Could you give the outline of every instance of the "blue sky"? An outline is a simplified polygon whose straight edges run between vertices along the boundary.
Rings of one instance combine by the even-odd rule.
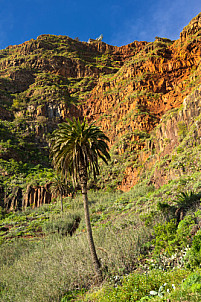
[[[96,38],[103,33],[103,41],[109,44],[119,46],[128,44],[135,40],[142,41],[153,41],[156,36],[165,37],[173,40],[178,39],[181,31],[190,21],[194,17],[201,11],[201,0],[115,0],[54,0],[0,0],[0,50],[8,46],[22,43],[33,38],[35,39],[41,34],[45,34],[66,35],[72,38],[78,37],[82,41],[88,41],[89,38]]]

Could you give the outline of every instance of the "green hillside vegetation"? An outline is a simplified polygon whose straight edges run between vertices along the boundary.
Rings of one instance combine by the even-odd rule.
[[[201,125],[200,102],[201,91],[199,49],[200,29],[183,40],[174,41],[157,37],[154,42],[135,42],[120,48],[96,41],[88,43],[64,36],[43,35],[17,46],[10,46],[0,52],[0,284],[0,302],[63,302],[72,301],[83,302],[157,301],[176,302],[201,302]],[[77,129],[78,137],[72,132],[70,143],[62,144],[60,135],[66,126],[66,117],[69,124],[78,120]],[[99,264],[99,279],[88,245],[90,223]],[[99,145],[94,137],[82,132],[84,125],[91,125],[91,121],[96,123],[91,128],[110,144],[110,150],[102,141]],[[64,169],[74,176],[74,181],[65,173],[66,183],[57,171]],[[89,206],[90,222],[86,220],[82,201]],[[89,158],[95,178],[88,171]],[[51,203],[45,197],[51,194]],[[66,161],[60,160],[67,153]],[[11,203],[18,197],[17,203]],[[83,141],[87,142],[83,148]]]
[[[49,155],[48,148],[47,144],[43,142],[39,145],[38,141],[35,137],[35,126],[40,123],[35,122],[32,126],[26,119],[15,119],[13,122],[9,121],[0,121],[1,148],[0,151],[0,168],[1,172],[0,177],[0,184],[6,188],[10,189],[14,186],[21,185],[25,189],[28,182],[35,179],[38,184],[41,183],[46,182],[45,178],[51,178],[52,168],[49,161]],[[27,181],[24,180],[27,178]]]
[[[200,287],[201,273],[200,269],[201,259],[200,229],[201,217],[200,197],[201,198],[200,146],[192,134],[194,123],[187,133],[184,127],[180,127],[180,145],[176,147],[171,157],[164,158],[155,166],[167,169],[173,169],[178,177],[158,189],[149,184],[151,174],[147,172],[142,174],[143,180],[129,191],[124,193],[120,191],[111,192],[111,186],[108,187],[108,192],[101,190],[89,190],[89,201],[91,220],[97,253],[101,263],[104,280],[100,288],[94,281],[93,267],[89,257],[81,193],[77,192],[76,198],[68,197],[64,198],[64,213],[60,211],[59,197],[57,202],[33,210],[29,208],[23,212],[13,212],[7,213],[2,210],[1,219],[1,261],[3,265],[1,271],[1,301],[8,301],[139,301],[168,301],[200,301],[201,295]],[[180,175],[181,167],[185,167],[186,174]]]
[[[1,239],[1,292],[0,296],[2,301],[128,301],[168,301],[200,301],[201,295],[200,287],[201,273],[200,269],[201,257],[200,233],[201,213],[200,201],[201,193],[200,150],[199,137],[192,136],[196,126],[193,122],[187,132],[185,125],[180,122],[179,127],[180,143],[170,155],[164,157],[154,167],[174,171],[175,179],[158,189],[149,183],[154,170],[149,171],[142,165],[141,181],[128,192],[114,191],[113,182],[117,183],[123,176],[122,165],[128,161],[128,166],[132,162],[128,153],[119,155],[114,151],[122,141],[111,149],[111,163],[107,166],[102,165],[101,174],[97,184],[100,188],[108,169],[112,171],[111,178],[106,183],[105,190],[89,190],[89,201],[91,220],[97,253],[101,263],[104,280],[100,288],[94,281],[94,276],[92,264],[89,258],[82,200],[79,190],[75,198],[69,197],[64,197],[64,213],[60,211],[60,200],[55,198],[52,204],[33,209],[28,208],[24,211],[6,213],[2,208],[0,225]],[[15,173],[21,173],[21,184],[23,187],[25,175],[27,184],[31,182],[42,183],[53,178],[54,174],[49,166],[45,169],[40,166],[31,165],[23,171],[23,156],[20,162],[10,161],[10,166],[5,166],[10,175],[14,175],[10,179],[2,178],[9,186],[16,185]],[[2,131],[10,129],[5,136],[5,145],[2,152],[6,152],[17,139],[23,142],[20,125],[17,131],[12,122],[3,122]],[[145,142],[150,140],[146,133],[137,133]],[[167,115],[164,120],[176,114],[175,110]],[[200,116],[195,120],[199,124]],[[116,158],[119,165],[113,163]],[[131,152],[130,156],[137,156]]]
[[[126,193],[117,192],[113,193],[96,192],[90,191],[89,196],[91,219],[98,255],[102,265],[104,281],[99,290],[94,282],[94,276],[87,243],[82,200],[79,194],[73,199],[69,197],[64,199],[64,212],[60,213],[60,204],[46,205],[34,210],[28,209],[24,212],[2,213],[1,228],[2,245],[0,254],[3,265],[1,271],[1,301],[8,301],[119,301],[146,301],[152,297],[152,301],[167,301],[163,299],[170,298],[177,302],[181,297],[185,301],[200,301],[200,279],[201,273],[199,269],[201,261],[200,231],[194,233],[201,221],[200,199],[201,195],[198,186],[194,192],[196,180],[201,175],[197,173],[193,176],[173,181],[157,190],[142,183]],[[182,221],[177,222],[176,210],[181,207],[185,207],[185,216]],[[72,230],[76,220],[80,221],[73,235]],[[198,281],[192,283],[191,277]],[[152,295],[151,291],[158,292]],[[192,273],[195,269],[197,273]],[[188,300],[190,296],[192,300]]]
[[[123,176],[122,165],[132,163],[131,158],[137,154],[127,154],[118,155],[115,150],[122,141],[113,146],[111,153],[112,160],[109,166],[102,165],[101,174],[98,180],[98,187],[103,182],[108,169],[111,173],[111,179],[106,180],[106,190],[89,190],[89,201],[91,220],[98,256],[101,262],[104,280],[100,288],[94,281],[94,276],[92,264],[89,258],[82,200],[79,190],[75,198],[69,197],[64,198],[64,213],[60,211],[60,200],[54,199],[53,204],[43,206],[35,210],[28,208],[24,211],[6,213],[2,208],[0,225],[1,239],[1,292],[0,296],[2,301],[129,301],[168,301],[200,301],[201,295],[200,286],[201,270],[200,272],[201,254],[200,235],[201,211],[200,203],[201,193],[200,150],[199,137],[192,136],[197,124],[192,123],[187,132],[185,125],[180,122],[179,127],[180,143],[170,155],[164,157],[154,167],[174,171],[175,179],[158,189],[149,183],[154,170],[148,171],[142,164],[141,182],[128,192],[114,191],[113,182],[118,183]],[[33,165],[22,167],[26,164],[22,155],[21,161],[2,161],[6,169],[13,177],[1,179],[11,186],[20,184],[24,186],[24,176],[27,184],[33,182],[42,183],[53,178],[54,174],[48,164],[46,157],[47,167]],[[2,153],[8,156],[7,152],[17,140],[22,143],[18,143],[19,147],[15,152],[20,157],[20,149],[24,138],[21,134],[22,125],[27,126],[23,120],[19,127],[14,127],[14,122],[3,122],[1,130],[6,132]],[[150,140],[146,133],[137,132],[143,141]],[[175,110],[167,115],[164,120],[176,114]],[[18,174],[18,183],[16,183],[15,173],[20,173],[21,179]],[[28,131],[26,143],[28,143],[30,134]],[[199,124],[200,116],[195,120]],[[37,148],[33,146],[36,153]]]

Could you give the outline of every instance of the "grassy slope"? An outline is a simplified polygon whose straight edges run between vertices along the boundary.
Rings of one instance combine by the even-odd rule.
[[[23,213],[11,214],[2,220],[2,225],[12,226],[8,235],[1,234],[5,241],[1,246],[1,262],[3,266],[1,271],[2,301],[38,301],[60,301],[61,297],[68,291],[68,297],[75,294],[75,290],[79,289],[78,296],[80,298],[80,291],[94,286],[93,268],[89,256],[84,221],[81,196],[77,196],[75,200],[66,200],[64,213],[60,214],[58,206],[47,205],[35,210],[28,210]],[[104,284],[104,289],[98,293],[90,294],[86,301],[127,301],[125,297],[131,295],[131,288],[137,283],[144,291],[142,292],[144,296],[148,294],[150,290],[157,290],[162,284],[167,283],[167,279],[160,267],[168,269],[170,259],[160,260],[159,253],[152,255],[154,245],[150,240],[154,238],[153,229],[154,224],[164,221],[164,216],[157,210],[156,203],[170,197],[170,191],[174,196],[180,190],[185,190],[185,185],[181,185],[182,182],[173,182],[155,191],[145,185],[140,185],[127,193],[117,193],[89,192],[91,217],[98,254],[101,260],[105,279]],[[71,237],[56,233],[52,234],[54,230],[52,225],[56,224],[62,227],[62,223],[66,222],[66,230],[74,214],[81,216],[81,222],[75,234]],[[179,286],[184,278],[191,273],[188,269],[183,269],[169,275],[168,287],[174,284]],[[117,293],[112,286],[121,284],[123,275],[131,273],[133,269],[137,271],[127,279],[130,285],[125,280],[122,290],[119,286]],[[151,275],[147,282],[146,289],[137,276],[147,271],[148,275],[151,269]],[[193,178],[188,184],[192,188],[195,180]],[[153,267],[158,271],[152,271]]]
[[[62,301],[70,301],[71,297],[76,297],[77,301],[125,301],[129,301],[133,295],[132,301],[138,301],[139,297],[147,296],[151,290],[158,291],[160,286],[167,282],[166,288],[172,289],[172,283],[178,288],[178,295],[185,297],[183,301],[193,292],[191,284],[184,289],[181,288],[182,281],[191,273],[188,269],[182,268],[172,273],[164,273],[163,269],[167,270],[171,258],[159,259],[160,251],[153,255],[154,244],[150,242],[154,237],[153,225],[164,221],[165,216],[157,209],[157,203],[167,201],[171,204],[179,192],[189,189],[199,192],[201,184],[199,183],[200,172],[196,172],[171,182],[157,190],[142,183],[126,193],[89,192],[91,217],[98,254],[101,260],[105,279],[103,290],[85,295],[84,291],[95,286],[92,266],[89,256],[85,228],[81,195],[72,200],[68,197],[65,201],[65,210],[62,215],[59,211],[59,205],[47,205],[35,210],[10,214],[0,222],[2,226],[11,226],[9,233],[2,233],[3,243],[1,247],[1,261],[3,265],[1,272],[2,280],[2,301],[38,301],[60,301],[67,291],[68,293]],[[68,225],[73,219],[74,215],[81,216],[81,222],[76,232],[72,237],[54,233],[53,225],[58,225],[62,228],[62,224],[66,223],[63,229],[68,229]],[[143,285],[142,280],[144,272],[148,272],[147,285]],[[142,294],[135,296],[133,292],[134,284]],[[135,272],[124,280],[121,288],[122,276],[131,272]],[[199,291],[195,293],[196,298],[191,301],[199,301]],[[189,209],[189,215],[194,216]],[[201,214],[197,215],[201,220]],[[176,259],[181,257],[180,253]],[[171,294],[176,295],[176,291]]]

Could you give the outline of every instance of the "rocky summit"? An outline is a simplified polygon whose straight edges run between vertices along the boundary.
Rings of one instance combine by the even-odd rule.
[[[72,39],[67,36],[43,35],[19,45],[9,47],[0,51],[0,201],[0,205],[9,209],[24,207],[29,205],[36,206],[51,201],[51,195],[47,189],[51,182],[52,170],[48,143],[51,132],[56,128],[58,124],[67,118],[78,117],[82,120],[85,116],[89,122],[94,122],[110,137],[111,157],[111,162],[108,166],[102,165],[102,172],[96,184],[97,188],[128,190],[142,180],[147,179],[147,185],[159,186],[182,175],[191,173],[192,160],[198,162],[199,154],[194,147],[200,145],[201,131],[201,120],[200,116],[201,92],[201,12],[183,29],[178,40],[172,41],[167,38],[156,37],[154,42],[135,41],[128,45],[120,47],[112,46],[100,41],[81,42],[77,39]],[[185,164],[177,157],[188,150],[193,157]]]

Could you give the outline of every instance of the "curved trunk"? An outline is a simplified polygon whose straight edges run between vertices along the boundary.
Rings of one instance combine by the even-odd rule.
[[[83,199],[85,216],[85,220],[86,224],[88,241],[92,259],[95,271],[97,275],[99,283],[100,282],[102,281],[102,275],[100,267],[101,267],[100,263],[98,259],[97,255],[93,238],[91,225],[90,221],[89,208],[88,204],[87,187],[87,175],[86,171],[82,166],[82,168],[79,174],[79,177],[81,188]]]

